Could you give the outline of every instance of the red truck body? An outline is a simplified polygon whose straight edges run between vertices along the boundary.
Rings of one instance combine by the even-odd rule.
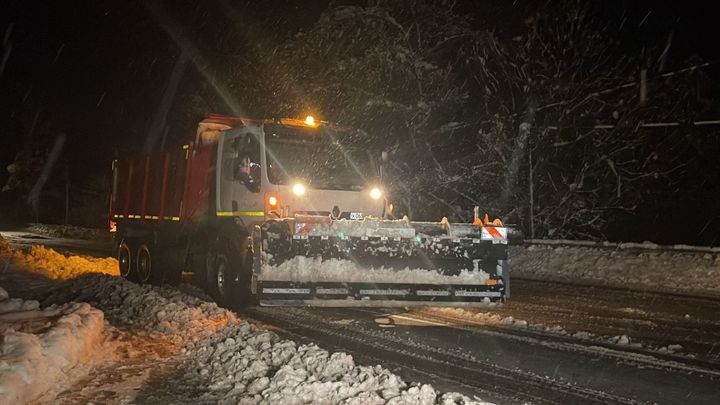
[[[133,156],[113,162],[113,190],[111,198],[110,217],[117,222],[158,222],[173,221],[177,222],[187,220],[207,211],[211,168],[214,163],[216,148],[212,145],[195,149],[192,143],[168,151],[141,156]]]

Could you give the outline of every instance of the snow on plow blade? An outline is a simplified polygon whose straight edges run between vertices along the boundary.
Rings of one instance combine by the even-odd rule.
[[[436,223],[373,219],[357,220],[332,220],[327,217],[297,217],[293,220],[269,221],[262,226],[259,266],[255,267],[254,286],[261,305],[354,306],[472,306],[505,300],[509,291],[509,269],[507,263],[507,229],[499,226],[479,226],[471,224],[451,224],[446,221]]]

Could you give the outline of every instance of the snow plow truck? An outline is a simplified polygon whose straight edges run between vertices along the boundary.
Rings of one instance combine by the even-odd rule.
[[[474,223],[418,222],[393,217],[393,205],[382,186],[382,169],[386,154],[372,156],[361,133],[312,119],[251,119],[211,114],[199,123],[194,141],[165,151],[113,160],[110,219],[121,276],[136,282],[156,284],[178,282],[183,275],[193,276],[221,304],[258,303],[262,305],[312,306],[469,306],[505,300],[509,295],[509,266],[507,258],[507,229],[498,219],[481,218],[476,207]]]

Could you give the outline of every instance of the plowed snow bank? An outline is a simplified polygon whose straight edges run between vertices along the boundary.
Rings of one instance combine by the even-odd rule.
[[[46,303],[73,300],[86,301],[103,310],[110,321],[117,325],[127,325],[145,332],[165,335],[181,348],[186,357],[187,373],[181,383],[195,384],[203,391],[202,402],[233,404],[280,403],[358,403],[369,404],[392,403],[396,404],[481,403],[456,393],[440,394],[429,385],[410,385],[383,367],[355,365],[353,357],[344,353],[331,353],[312,344],[304,345],[282,338],[274,332],[260,329],[240,319],[232,312],[178,290],[136,285],[115,277],[93,274],[68,281],[47,299]]]
[[[83,368],[92,362],[103,336],[104,324],[103,313],[85,303],[73,303],[40,309],[37,301],[8,298],[8,294],[0,287],[0,333],[2,337],[0,344],[0,404],[17,404],[36,400],[56,386],[69,383],[79,374],[77,368]],[[42,324],[42,330],[31,331],[38,328],[26,324]]]
[[[114,275],[119,275],[119,267],[116,259],[112,258],[94,258],[82,256],[71,256],[67,257],[53,250],[40,245],[32,246],[29,252],[25,253],[12,247],[0,236],[0,259],[7,261],[25,270],[40,273],[51,279],[69,279],[85,273],[96,272]]]
[[[0,290],[0,314],[5,309],[12,312],[0,316],[56,316],[57,320],[49,330],[17,331],[8,329],[3,342],[0,366],[0,403],[15,403],[52,396],[52,387],[69,388],[70,380],[62,374],[89,362],[94,348],[103,336],[103,315],[113,326],[141,336],[164,338],[173,349],[170,353],[182,353],[185,373],[172,383],[192,387],[201,403],[242,404],[310,403],[327,404],[341,403],[370,404],[480,404],[484,403],[456,393],[441,394],[427,384],[409,384],[382,366],[357,366],[352,357],[344,353],[331,353],[313,344],[302,344],[282,338],[274,332],[258,328],[240,319],[233,313],[203,299],[201,294],[191,294],[175,289],[133,284],[121,278],[95,272],[100,261],[79,257],[73,260],[46,249],[34,249],[26,255],[0,242],[0,255],[23,269],[39,265],[53,278],[67,278],[48,293],[42,303],[47,308],[41,311],[38,302],[9,300],[4,290]],[[184,402],[189,398],[183,397],[175,402]]]
[[[575,247],[531,245],[527,247],[511,247],[510,256],[513,276],[526,278],[577,283],[584,283],[672,292],[704,292],[712,294],[720,294],[720,258],[719,254],[652,250],[615,250],[584,247]]]

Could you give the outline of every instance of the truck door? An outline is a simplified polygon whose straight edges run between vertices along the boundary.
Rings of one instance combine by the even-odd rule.
[[[264,203],[261,188],[262,171],[260,142],[262,130],[257,126],[245,126],[226,131],[221,135],[218,145],[218,166],[216,182],[216,198],[217,216],[264,217]]]

